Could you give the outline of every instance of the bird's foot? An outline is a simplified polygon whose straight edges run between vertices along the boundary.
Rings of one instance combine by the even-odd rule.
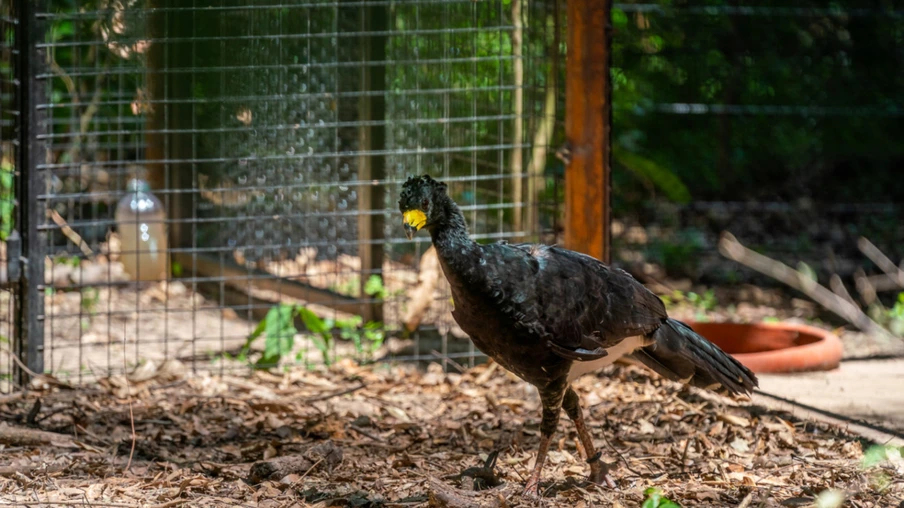
[[[618,488],[614,480],[610,474],[606,471],[601,468],[597,469],[598,470],[591,469],[591,473],[588,477],[588,481],[595,484],[600,485],[604,484],[611,489]]]
[[[539,481],[532,478],[530,478],[527,483],[522,493],[522,497],[536,499],[540,497],[539,492]]]
[[[590,457],[587,461],[590,466],[590,474],[588,477],[588,481],[602,486],[604,483],[611,489],[615,489],[617,485],[612,477],[609,473],[607,464],[601,460],[601,452],[597,452],[594,456]]]

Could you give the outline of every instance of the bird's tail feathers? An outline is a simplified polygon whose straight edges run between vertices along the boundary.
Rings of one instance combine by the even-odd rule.
[[[732,394],[749,393],[758,385],[757,377],[748,369],[717,346],[698,334],[688,325],[680,321],[670,318],[648,337],[653,341],[650,345],[635,351],[631,356],[647,367],[668,379],[685,382],[701,388],[714,389],[720,385]]]

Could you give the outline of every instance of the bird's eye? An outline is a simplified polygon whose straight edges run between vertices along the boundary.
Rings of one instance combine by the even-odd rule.
[[[423,209],[426,210],[429,204],[429,200],[428,199],[424,199],[421,204]]]

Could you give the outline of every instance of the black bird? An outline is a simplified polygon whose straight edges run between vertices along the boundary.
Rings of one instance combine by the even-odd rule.
[[[541,438],[535,465],[525,487],[524,495],[537,496],[541,470],[562,408],[574,423],[590,466],[590,481],[616,486],[601,462],[583,418],[579,398],[570,385],[575,378],[599,369],[624,356],[642,364],[666,378],[709,389],[722,387],[730,393],[749,393],[758,383],[752,372],[680,321],[669,318],[662,301],[626,272],[612,268],[594,258],[560,247],[531,244],[476,244],[469,236],[463,214],[447,193],[447,186],[427,175],[409,178],[403,185],[399,205],[407,237],[411,239],[420,229],[428,230],[453,296],[453,317],[480,350],[508,370],[537,388],[542,402]]]

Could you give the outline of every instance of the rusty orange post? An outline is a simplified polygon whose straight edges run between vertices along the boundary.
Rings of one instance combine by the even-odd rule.
[[[611,0],[567,0],[566,119],[566,137],[570,154],[565,171],[565,246],[608,262],[610,255],[610,130],[611,112],[609,66],[611,31],[610,16]]]

